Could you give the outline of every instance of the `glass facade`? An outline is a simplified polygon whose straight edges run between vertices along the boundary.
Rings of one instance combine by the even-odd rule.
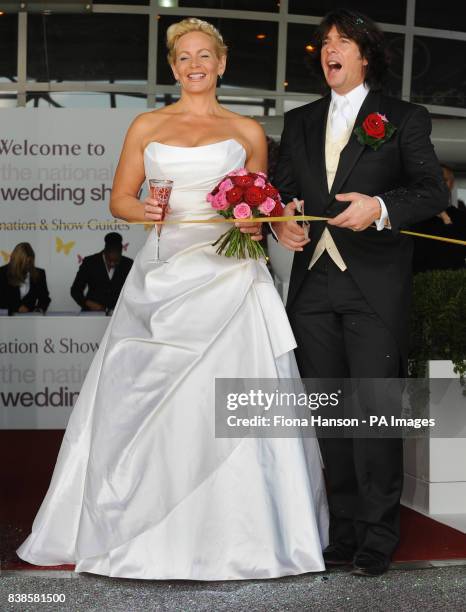
[[[0,16],[0,84],[6,82],[12,82],[16,81],[17,75],[17,51],[18,43],[17,39],[18,29],[18,18],[16,15],[4,14]]]
[[[466,52],[466,41],[427,37],[415,37],[413,57],[411,91],[411,97],[412,101],[427,105],[435,105],[451,107],[462,109],[466,108],[466,64],[464,60]]]
[[[189,8],[216,9],[247,11],[272,12],[276,12],[279,10],[280,4],[277,0],[180,0],[172,2],[168,0],[165,6],[177,6],[183,8]]]
[[[168,25],[187,16],[197,16],[211,22],[220,29],[229,48],[227,69],[219,87],[219,95],[234,107],[255,115],[282,114],[286,110],[321,95],[325,90],[319,73],[311,71],[312,33],[324,14],[342,4],[339,0],[243,0],[94,0],[92,13],[81,14],[0,13],[0,107],[15,105],[91,106],[156,108],[173,100],[178,94],[174,79],[166,60],[165,36]],[[385,89],[388,94],[425,104],[435,113],[466,117],[464,56],[466,48],[466,15],[452,3],[449,11],[426,0],[401,0],[389,3],[374,3],[370,0],[350,0],[345,7],[369,14],[384,30],[391,62]],[[452,57],[452,62],[445,62],[444,57]]]
[[[453,30],[466,32],[466,9],[465,5],[462,1],[458,2],[450,1],[444,3],[436,2],[432,2],[432,0],[416,0],[416,13],[415,22],[416,26],[431,28],[439,28],[447,30]]]
[[[339,0],[288,0],[289,13],[302,15],[323,17],[327,13],[331,11],[342,7],[360,12],[370,16],[374,21],[387,23],[402,24],[405,22],[406,14],[406,0],[398,0],[394,2],[375,2],[372,0],[347,0],[343,3]]]
[[[28,17],[28,42],[27,75],[29,80],[42,82],[55,81],[99,81],[116,82],[127,81],[143,83],[147,81],[148,29],[147,17],[143,15],[109,14],[43,15],[34,14]]]

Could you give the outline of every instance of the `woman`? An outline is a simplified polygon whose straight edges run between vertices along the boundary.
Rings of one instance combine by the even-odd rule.
[[[68,425],[50,487],[28,538],[18,550],[19,557],[36,564],[76,563],[76,571],[135,578],[216,580],[264,578],[324,570],[321,548],[326,544],[328,515],[318,447],[315,438],[220,438],[215,436],[214,378],[269,378],[298,376],[293,354],[295,344],[284,310],[264,262],[218,256],[211,244],[225,229],[225,223],[165,225],[160,236],[160,256],[169,263],[154,266],[156,231],[152,231],[134,263]],[[226,67],[226,47],[214,26],[193,18],[170,26],[167,34],[170,64],[181,89],[181,99],[172,106],[137,117],[128,131],[114,181],[111,203],[112,214],[128,221],[161,220],[161,210],[156,201],[147,197],[143,207],[136,196],[144,177],[174,179],[169,218],[173,221],[214,217],[205,195],[229,172],[245,165],[252,171],[266,170],[266,141],[260,125],[220,107],[215,97],[216,82]],[[260,237],[260,226],[248,225],[242,229]]]
[[[8,265],[0,267],[0,309],[8,309],[8,314],[33,312],[34,311],[45,312],[51,301],[47,286],[45,270],[35,267],[35,253],[29,243],[25,242],[16,245],[11,254]]]

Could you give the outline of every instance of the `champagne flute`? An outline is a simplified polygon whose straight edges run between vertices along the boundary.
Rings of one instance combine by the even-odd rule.
[[[156,179],[152,178],[148,180],[149,184],[150,192],[151,197],[157,200],[158,204],[162,209],[162,214],[161,221],[164,220],[167,210],[174,181],[165,179]],[[158,264],[162,263],[166,263],[168,262],[159,258],[159,246],[160,234],[162,230],[162,225],[159,226],[155,225],[156,239],[156,256],[154,262]]]

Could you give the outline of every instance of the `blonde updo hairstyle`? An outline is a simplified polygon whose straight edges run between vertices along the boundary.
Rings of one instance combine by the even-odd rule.
[[[216,54],[219,59],[227,54],[227,47],[224,43],[223,38],[219,31],[213,25],[206,21],[201,20],[197,18],[186,18],[179,22],[173,24],[167,29],[166,41],[168,52],[167,59],[171,65],[175,63],[176,57],[176,44],[183,35],[193,32],[200,32],[206,34],[213,40]]]

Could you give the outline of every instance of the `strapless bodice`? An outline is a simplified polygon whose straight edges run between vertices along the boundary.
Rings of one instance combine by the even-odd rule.
[[[238,142],[232,138],[210,144],[193,147],[185,147],[168,145],[154,141],[147,145],[144,152],[144,159],[146,182],[150,178],[170,179],[174,181],[169,203],[171,211],[166,220],[176,221],[197,219],[204,220],[220,217],[206,200],[207,195],[229,172],[244,166],[246,158],[245,148]],[[160,238],[160,254],[162,258],[167,258],[194,245],[213,243],[222,234],[232,226],[224,222],[207,224],[186,224],[180,223],[163,226]],[[156,238],[156,232],[150,232],[148,240],[150,250],[153,251]]]
[[[170,198],[171,218],[209,218],[217,215],[206,200],[206,196],[221,180],[227,173],[244,166],[246,155],[244,148],[239,142],[233,139],[228,139],[207,145],[192,147],[184,147],[168,145],[153,141],[146,146],[144,153],[144,160],[146,179],[153,178],[170,179],[174,181],[173,189]]]

